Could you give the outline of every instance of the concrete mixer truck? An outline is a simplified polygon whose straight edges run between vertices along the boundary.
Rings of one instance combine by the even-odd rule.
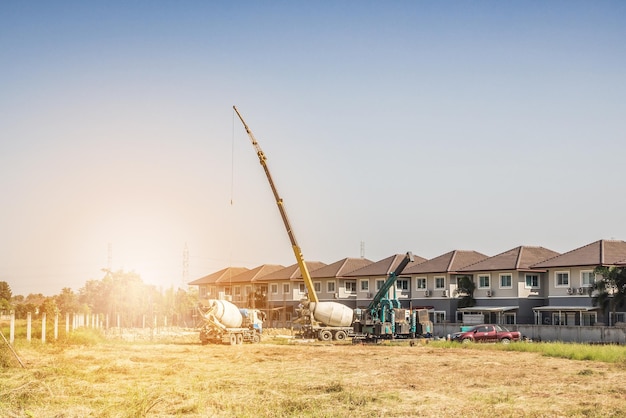
[[[264,313],[256,309],[241,309],[229,301],[223,300],[209,300],[207,306],[198,305],[197,310],[203,320],[203,324],[200,329],[200,340],[203,345],[209,343],[221,343],[233,345],[241,344],[245,342],[257,343],[261,341],[262,325],[264,317]]]
[[[300,316],[296,321],[302,325],[302,335],[306,338],[317,338],[321,340],[328,340],[332,339],[343,340],[352,333],[353,310],[345,305],[332,301],[319,301],[314,285],[286,213],[282,199],[279,195],[267,165],[266,157],[253,134],[236,107],[232,106],[241,121],[257,153],[259,161],[265,172],[285,227],[307,291],[307,298],[302,301],[301,305],[297,311]]]

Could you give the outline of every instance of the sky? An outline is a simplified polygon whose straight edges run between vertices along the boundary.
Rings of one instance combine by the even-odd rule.
[[[292,265],[295,258],[262,167],[232,106],[236,104],[264,151],[305,260],[331,263],[344,258],[364,256],[373,261],[408,251],[429,259],[458,248],[495,255],[521,245],[538,245],[563,253],[600,239],[626,239],[623,163],[626,147],[626,3],[620,1],[448,1],[315,1],[177,1],[4,1],[0,5],[0,281],[8,282],[14,294],[58,294],[65,286],[77,291],[88,281],[105,277],[102,268],[137,272],[145,282],[162,287],[179,286],[228,266]],[[189,268],[183,267],[187,247]]]

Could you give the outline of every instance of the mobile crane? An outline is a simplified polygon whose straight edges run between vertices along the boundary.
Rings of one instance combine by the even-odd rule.
[[[279,195],[267,164],[267,159],[258,142],[237,108],[232,106],[241,121],[251,141],[268,180],[285,227],[307,291],[307,298],[301,302],[301,307],[298,311],[300,315],[298,319],[302,325],[302,333],[305,338],[316,338],[326,341],[332,339],[340,340],[345,339],[352,330],[353,313],[352,309],[337,302],[327,301],[320,302],[301,250],[298,244],[284,207],[283,200]]]
[[[383,284],[366,309],[355,309],[355,319],[353,325],[354,334],[353,342],[363,341],[376,342],[380,339],[414,338],[418,335],[429,335],[432,331],[433,327],[428,318],[428,310],[424,309],[413,310],[401,308],[394,286],[398,277],[407,265],[414,260],[412,252],[407,252],[404,258]],[[393,298],[388,298],[388,293],[393,287]]]

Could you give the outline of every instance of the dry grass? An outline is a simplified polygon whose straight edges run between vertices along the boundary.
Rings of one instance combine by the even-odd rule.
[[[303,344],[276,344],[271,342],[258,345],[228,346],[214,345],[202,346],[198,343],[109,343],[90,346],[47,347],[17,347],[27,369],[15,367],[0,369],[0,416],[7,417],[135,417],[206,416],[275,417],[291,416],[318,417],[350,416],[357,417],[454,416],[475,417],[545,417],[566,416],[593,417],[626,416],[626,395],[621,387],[626,378],[625,363],[613,364],[552,358],[533,353],[441,348],[430,345],[404,346],[360,346],[313,343]]]

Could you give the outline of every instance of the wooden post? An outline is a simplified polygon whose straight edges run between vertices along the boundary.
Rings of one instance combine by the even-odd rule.
[[[11,311],[10,320],[10,337],[9,342],[12,346],[13,345],[15,338],[15,312],[13,311]]]
[[[46,312],[43,312],[42,317],[42,328],[41,339],[43,345],[46,341],[46,320],[47,320],[46,316]]]
[[[27,340],[30,344],[31,341],[32,325],[32,314],[33,313],[29,312],[27,314]]]
[[[59,317],[59,313],[57,313],[55,314],[54,323],[54,337],[55,341],[58,340],[58,327]]]

